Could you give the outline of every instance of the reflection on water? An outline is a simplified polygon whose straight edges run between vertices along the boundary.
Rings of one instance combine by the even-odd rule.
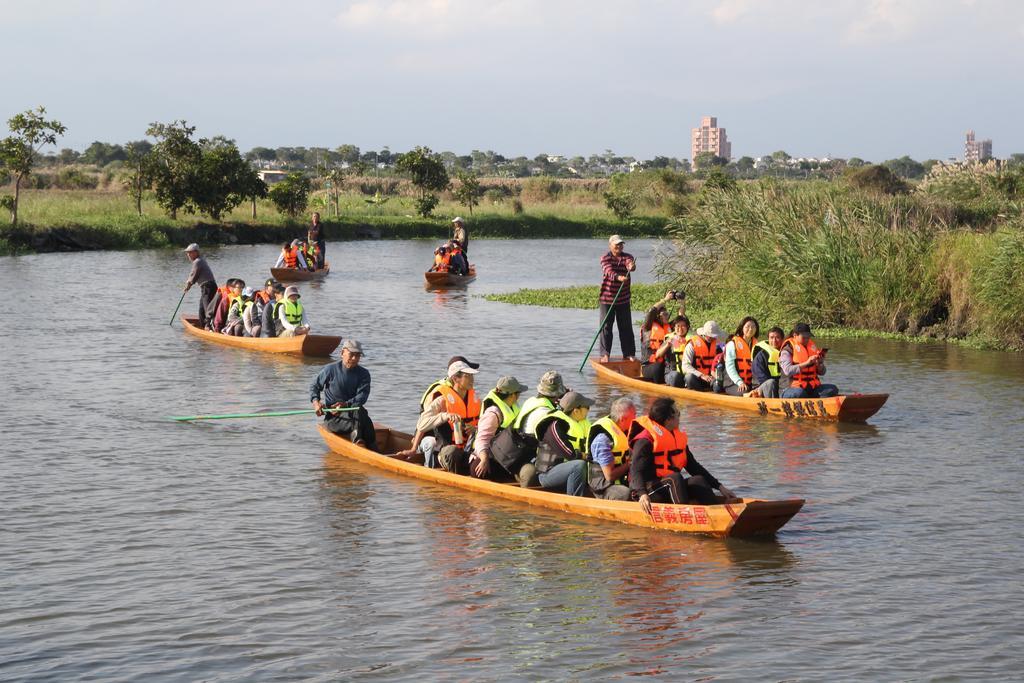
[[[5,320],[33,320],[33,334],[6,335],[11,401],[0,402],[6,446],[0,454],[5,590],[0,619],[0,679],[178,680],[407,678],[568,679],[647,675],[691,679],[914,679],[940,672],[951,678],[1006,679],[1022,668],[1015,604],[1021,603],[1021,467],[1024,426],[1019,409],[1024,356],[879,340],[831,340],[830,378],[845,389],[892,392],[889,402],[867,425],[815,424],[680,404],[695,456],[728,485],[747,496],[807,498],[807,505],[773,541],[704,539],[566,516],[387,474],[327,453],[309,417],[176,424],[164,416],[307,407],[309,382],[325,361],[257,354],[208,344],[166,324],[188,266],[177,250],[0,258],[0,284],[17,295],[4,310]],[[444,360],[459,353],[483,363],[477,386],[485,392],[504,373],[533,386],[548,368],[562,372],[568,385],[598,399],[597,414],[622,392],[577,369],[597,325],[597,312],[507,306],[482,300],[481,293],[597,282],[603,240],[543,242],[559,268],[527,273],[537,246],[523,241],[474,242],[482,276],[465,290],[424,291],[421,273],[435,246],[429,242],[332,243],[330,278],[299,286],[315,330],[361,339],[373,378],[370,413],[381,422],[411,431],[423,387],[444,373]],[[261,281],[276,247],[217,248],[208,255],[216,274]],[[649,266],[653,242],[629,246]],[[122,283],[112,299],[110,272]],[[111,311],[131,312],[125,325]],[[652,397],[630,394],[644,408]]]

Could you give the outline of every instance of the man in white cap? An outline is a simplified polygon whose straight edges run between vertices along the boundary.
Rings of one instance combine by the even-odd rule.
[[[198,284],[200,288],[199,313],[199,327],[205,329],[208,316],[207,310],[217,292],[217,285],[211,269],[206,260],[200,254],[199,247],[195,242],[187,246],[184,250],[192,264],[192,268],[184,286],[184,291],[187,292],[193,285]]]
[[[636,345],[632,323],[631,310],[630,273],[637,268],[634,257],[624,251],[624,240],[618,235],[612,235],[609,239],[609,250],[601,259],[603,276],[599,298],[600,324],[600,362],[608,362],[613,340],[612,325],[617,325],[623,358],[635,361]]]
[[[342,346],[341,359],[323,368],[311,384],[310,389],[311,402],[317,415],[324,416],[324,406],[331,408],[357,408],[349,411],[328,413],[324,418],[324,426],[333,433],[345,436],[355,443],[373,451],[377,451],[377,443],[374,425],[365,408],[365,404],[370,394],[371,380],[369,371],[359,365],[364,349],[357,340],[347,339]]]
[[[713,375],[712,377],[714,359],[718,353],[718,346],[727,336],[715,320],[710,320],[695,331],[695,336],[688,341],[684,349],[681,362],[682,376],[676,371],[666,372],[666,384],[676,387],[682,387],[698,391],[708,391],[712,390]]]
[[[286,287],[284,301],[279,310],[279,318],[277,322],[279,329],[278,337],[289,337],[300,336],[308,333],[310,329],[303,307],[299,300],[301,296],[296,285]]]
[[[453,226],[453,241],[457,243],[463,255],[466,259],[468,264],[468,236],[463,219],[457,216],[452,220]]]
[[[478,371],[466,362],[458,360],[449,365],[447,372],[448,384],[438,386],[431,400],[425,407],[416,424],[416,432],[409,450],[402,452],[403,456],[411,456],[418,450],[422,453],[426,467],[437,467],[440,463],[438,456],[442,448],[450,445],[461,451],[456,461],[463,464],[480,416],[481,403],[474,390],[474,379]]]

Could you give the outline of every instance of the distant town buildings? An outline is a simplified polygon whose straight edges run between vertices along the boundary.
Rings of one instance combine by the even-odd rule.
[[[731,143],[727,140],[726,129],[717,127],[717,117],[706,116],[702,118],[700,128],[692,128],[691,151],[691,158],[695,167],[698,155],[707,152],[726,159],[731,159]]]
[[[976,163],[985,161],[992,158],[992,139],[976,140],[974,130],[968,130],[966,134],[964,160],[969,163],[973,162]]]

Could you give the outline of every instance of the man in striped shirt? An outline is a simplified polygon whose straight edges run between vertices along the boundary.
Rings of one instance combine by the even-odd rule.
[[[609,239],[609,251],[601,259],[603,277],[599,299],[601,328],[600,333],[600,362],[607,362],[610,354],[613,338],[612,325],[618,325],[620,345],[623,357],[629,360],[635,360],[635,340],[631,317],[630,296],[630,272],[634,271],[636,266],[634,257],[624,251],[624,240],[618,235],[612,235]]]

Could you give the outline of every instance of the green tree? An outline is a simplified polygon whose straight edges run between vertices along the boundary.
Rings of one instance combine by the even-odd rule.
[[[479,204],[484,192],[479,180],[477,177],[470,173],[462,171],[458,173],[459,186],[453,192],[455,199],[461,204],[467,207],[471,217],[473,213],[473,207]]]
[[[925,173],[925,166],[906,155],[900,158],[886,161],[882,164],[899,177],[914,179],[923,177]]]
[[[318,176],[324,180],[324,185],[328,188],[330,200],[328,207],[329,211],[333,204],[334,216],[340,215],[340,192],[346,181],[346,174],[343,169],[335,167],[321,166],[318,170]]]
[[[359,160],[360,154],[359,147],[351,144],[345,144],[337,147],[335,151],[339,156],[341,161],[345,163],[352,164]]]
[[[199,162],[194,168],[189,183],[189,200],[196,209],[216,221],[250,197],[250,190],[259,179],[257,173],[242,157],[234,141],[218,136],[213,138],[200,140],[199,145],[201,152]]]
[[[127,155],[126,164],[130,170],[122,177],[122,184],[133,198],[135,202],[138,215],[142,216],[142,201],[144,193],[152,185],[153,175],[151,146],[148,142],[140,141],[145,143],[145,147],[138,142],[130,143],[124,146]]]
[[[191,139],[196,127],[188,125],[186,121],[181,120],[169,124],[153,123],[147,130],[147,135],[158,140],[153,149],[152,170],[156,199],[159,205],[164,208],[172,219],[176,219],[178,211],[183,210],[192,214],[195,209],[191,202],[191,197],[195,176],[202,159],[202,149],[198,143]]]
[[[416,201],[417,212],[424,218],[429,217],[439,200],[435,192],[439,192],[448,188],[450,184],[450,179],[442,161],[426,147],[417,146],[414,150],[399,155],[396,162],[396,168],[400,172],[408,175],[420,194]]]
[[[291,172],[285,178],[271,187],[268,193],[269,198],[279,211],[294,219],[306,210],[312,186],[310,179],[300,172]]]
[[[66,132],[66,127],[56,119],[50,120],[45,119],[46,109],[40,106],[33,110],[28,110],[9,119],[8,124],[12,135],[0,141],[0,171],[12,176],[15,181],[14,196],[8,195],[3,196],[2,206],[10,210],[12,227],[17,225],[20,196],[20,187],[23,180],[31,174],[41,148],[46,145],[55,145],[57,138]]]
[[[736,180],[721,168],[716,167],[708,170],[704,177],[704,184],[702,190],[716,190],[731,191],[738,188],[738,184]]]

